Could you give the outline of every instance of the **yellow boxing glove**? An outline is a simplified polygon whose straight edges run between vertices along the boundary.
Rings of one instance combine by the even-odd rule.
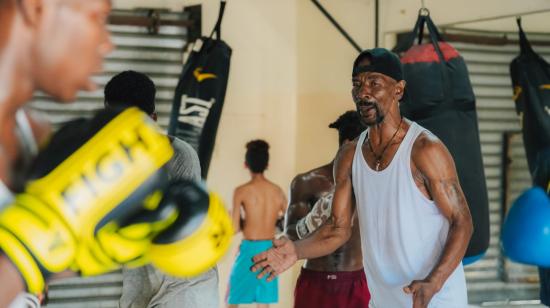
[[[112,227],[149,207],[152,211],[159,205],[153,196],[163,191],[167,181],[166,171],[161,167],[171,158],[173,151],[167,137],[160,133],[158,128],[147,115],[136,108],[129,108],[125,110],[105,110],[98,113],[93,119],[76,122],[62,129],[52,137],[51,142],[37,158],[31,170],[31,177],[23,192],[17,195],[14,202],[0,212],[0,248],[19,270],[30,292],[37,293],[42,292],[46,280],[53,274],[70,268],[86,275],[99,274],[115,269],[121,264],[138,262],[149,248],[151,238],[176,219],[175,209],[158,219],[156,226],[150,225],[150,233],[137,238],[127,237],[121,241],[112,243],[99,234],[124,234],[125,230]]]
[[[231,220],[219,196],[214,193],[208,193],[200,184],[190,181],[178,181],[170,184],[164,194],[162,205],[178,208],[178,216],[173,224],[154,238],[148,256],[153,265],[162,271],[170,275],[180,277],[190,277],[198,275],[213,267],[216,263],[227,251],[230,245],[233,234]]]

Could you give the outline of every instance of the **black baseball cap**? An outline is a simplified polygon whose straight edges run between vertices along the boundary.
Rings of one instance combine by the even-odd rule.
[[[403,71],[401,62],[398,56],[394,53],[384,48],[373,48],[361,52],[355,60],[353,66],[352,76],[356,76],[360,73],[367,72],[375,72],[383,74],[392,78],[397,81],[403,80]],[[365,59],[370,59],[370,65],[359,65],[360,62]]]

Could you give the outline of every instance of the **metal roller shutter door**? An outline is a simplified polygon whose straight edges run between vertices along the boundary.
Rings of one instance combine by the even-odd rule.
[[[148,34],[146,27],[134,26],[111,25],[109,26],[116,49],[108,56],[104,66],[104,72],[94,78],[98,83],[100,87],[97,91],[90,93],[85,92],[79,93],[77,103],[67,104],[55,103],[52,99],[40,93],[36,95],[30,107],[42,113],[57,127],[62,123],[74,118],[83,116],[88,117],[96,110],[103,108],[103,86],[114,75],[124,70],[135,70],[145,73],[152,78],[157,87],[156,104],[159,123],[165,130],[168,124],[174,90],[177,84],[182,65],[182,50],[187,38],[187,28],[172,26],[160,26],[158,34]],[[50,301],[48,307],[117,307],[120,296],[122,283],[122,275],[119,270],[102,276],[85,278],[75,277],[52,282],[49,287],[49,293]],[[160,18],[165,19],[183,20],[188,19],[187,13],[161,13]],[[146,14],[133,11],[113,10],[114,15],[143,16]]]

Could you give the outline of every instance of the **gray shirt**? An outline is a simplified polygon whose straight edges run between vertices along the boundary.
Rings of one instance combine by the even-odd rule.
[[[180,179],[200,181],[201,179],[201,170],[198,156],[195,150],[186,142],[176,137],[171,137],[174,150],[174,155],[171,160],[167,164],[169,180],[182,180]]]
[[[122,294],[118,304],[120,308],[144,308],[153,307],[176,308],[180,307],[193,308],[217,308],[219,300],[218,287],[218,274],[216,266],[199,276],[187,279],[172,277],[161,272],[150,264],[139,268],[123,268],[123,281]],[[171,137],[174,150],[174,156],[167,164],[169,180],[201,180],[201,171],[199,159],[195,150],[186,142],[175,137]]]

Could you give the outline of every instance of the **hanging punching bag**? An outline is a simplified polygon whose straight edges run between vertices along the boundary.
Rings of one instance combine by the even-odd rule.
[[[196,150],[200,161],[202,178],[206,179],[212,154],[219,121],[221,116],[228,79],[230,61],[232,50],[225,42],[220,39],[221,33],[221,23],[226,3],[222,0],[218,20],[210,36],[201,38],[202,45],[198,50],[194,48],[183,68],[175,93],[171,113],[168,133],[186,141]],[[212,38],[215,33],[217,38]]]
[[[473,262],[482,257],[489,245],[489,218],[488,197],[481,152],[474,93],[471,86],[467,69],[464,60],[452,46],[444,41],[431,19],[427,10],[423,9],[420,13],[413,31],[407,38],[394,48],[394,52],[401,54],[406,85],[406,98],[400,105],[402,115],[418,123],[432,132],[444,143],[453,156],[461,186],[467,200],[474,224],[474,232],[471,239],[463,263],[467,264]],[[431,42],[422,44],[425,24],[428,28]],[[419,43],[413,46],[416,37]]]
[[[550,146],[550,66],[542,57],[535,53],[526,37],[521,26],[521,19],[516,20],[519,28],[520,44],[520,55],[513,60],[510,65],[510,70],[514,93],[513,99],[516,104],[516,110],[519,116],[523,134],[523,138],[528,164],[531,174],[534,172],[537,154],[546,147]]]

